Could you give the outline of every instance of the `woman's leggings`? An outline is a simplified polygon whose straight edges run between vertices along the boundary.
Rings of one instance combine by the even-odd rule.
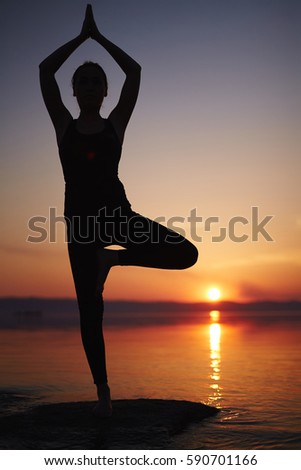
[[[95,384],[107,383],[107,378],[104,341],[102,328],[103,312],[103,300],[101,295],[95,296],[98,271],[98,262],[97,251],[102,247],[113,245],[119,245],[124,249],[118,250],[119,264],[125,266],[129,265],[165,269],[185,269],[195,264],[198,257],[198,253],[196,247],[181,235],[149,219],[134,212],[128,212],[125,218],[112,220],[107,220],[106,229],[102,223],[102,233],[88,242],[86,238],[79,240],[79,236],[73,236],[77,231],[74,224],[67,218],[68,250],[75,285],[80,315],[81,334],[84,348]]]

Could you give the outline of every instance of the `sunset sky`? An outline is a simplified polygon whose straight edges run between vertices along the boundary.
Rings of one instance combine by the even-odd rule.
[[[300,155],[301,95],[300,91],[301,75],[301,3],[297,0],[151,0],[91,0],[96,21],[101,32],[131,55],[142,67],[142,81],[139,99],[127,132],[119,174],[134,210],[151,218],[160,217],[166,226],[172,217],[180,217],[173,222],[199,249],[199,263],[185,271],[168,271],[128,267],[113,267],[105,291],[106,299],[168,300],[194,302],[206,300],[210,287],[219,287],[222,299],[241,301],[301,299],[301,160]],[[64,183],[53,128],[42,100],[38,79],[38,64],[55,49],[80,33],[86,2],[81,0],[20,1],[12,0],[1,6],[1,41],[2,55],[1,90],[2,124],[0,128],[1,167],[1,296],[75,297],[62,222],[58,222],[56,242],[29,243],[26,237],[37,235],[28,229],[28,220],[35,216],[49,218],[49,207],[56,208],[57,217],[63,215]],[[116,103],[124,76],[111,58],[98,44],[89,40],[74,53],[57,74],[64,102],[75,117],[79,112],[69,83],[75,68],[85,60],[93,60],[102,64],[108,75],[109,91],[102,113],[105,118]],[[256,216],[259,224],[268,216],[272,216],[264,226],[268,237],[259,232],[256,237]],[[215,241],[222,228],[226,230],[225,240]],[[195,222],[188,219],[193,214],[200,219]],[[217,217],[210,227],[208,217]],[[245,234],[246,241],[238,241]]]

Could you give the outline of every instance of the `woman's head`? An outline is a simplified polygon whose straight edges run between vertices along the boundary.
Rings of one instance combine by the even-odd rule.
[[[106,75],[103,69],[99,64],[90,61],[84,63],[76,69],[73,75],[72,80],[73,93],[76,97],[80,106],[86,103],[91,102],[97,103],[100,107],[105,96],[107,96],[108,84]]]

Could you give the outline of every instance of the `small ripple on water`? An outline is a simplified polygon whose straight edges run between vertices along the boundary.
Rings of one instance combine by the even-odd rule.
[[[186,431],[185,435],[176,437],[173,443],[173,449],[180,449],[205,450],[262,450],[276,449],[291,450],[301,448],[301,439],[300,432],[283,430],[278,428],[274,430],[272,425],[264,419],[260,420],[256,419],[249,414],[248,410],[240,409],[222,409],[220,413],[214,417],[205,420],[199,424],[193,425]]]
[[[17,389],[5,389],[0,391],[0,417],[7,416],[11,414],[18,413],[26,410],[30,408],[43,398],[43,397],[38,394],[37,390],[27,389],[22,389],[22,392]]]

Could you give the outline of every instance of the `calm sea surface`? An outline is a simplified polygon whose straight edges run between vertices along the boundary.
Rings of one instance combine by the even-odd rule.
[[[151,320],[145,324],[135,320],[143,317],[143,313],[136,313],[130,322],[121,321],[115,325],[106,324],[105,331],[109,377],[113,399],[125,399],[143,397],[198,401],[219,407],[221,411],[218,415],[190,428],[177,438],[178,449],[301,449],[301,379],[300,375],[301,343],[301,312],[225,312],[213,310],[206,312],[196,312],[185,321],[186,313],[157,312]],[[12,327],[0,329],[1,356],[0,361],[0,388],[3,413],[11,413],[37,403],[88,400],[95,400],[95,393],[81,343],[78,327],[74,325],[62,328],[57,325],[47,326],[40,323],[37,318],[28,322],[23,318]]]

